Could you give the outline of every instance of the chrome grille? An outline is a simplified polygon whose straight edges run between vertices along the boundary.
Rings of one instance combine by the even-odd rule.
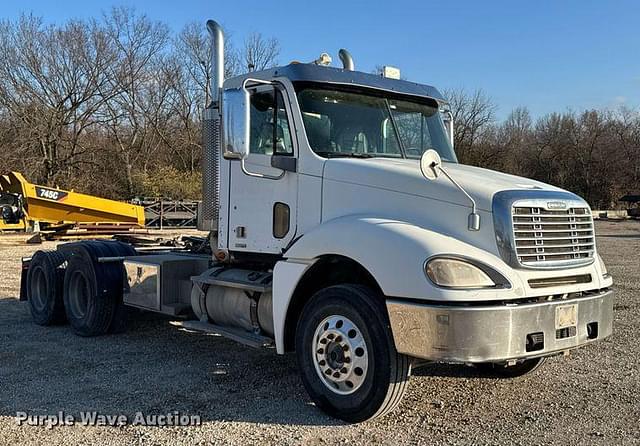
[[[593,222],[591,214],[587,207],[572,207],[562,210],[549,210],[543,207],[516,206],[512,207],[512,219],[514,235],[514,244],[517,257],[521,265],[532,267],[547,267],[586,264],[592,261],[595,247]]]

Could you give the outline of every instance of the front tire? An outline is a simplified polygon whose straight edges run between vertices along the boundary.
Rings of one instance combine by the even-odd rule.
[[[339,285],[326,288],[316,293],[304,308],[296,330],[296,354],[303,383],[308,393],[317,406],[330,415],[349,422],[359,422],[385,415],[398,406],[406,390],[411,370],[409,358],[397,352],[392,337],[386,309],[380,295],[369,288],[358,285]]]

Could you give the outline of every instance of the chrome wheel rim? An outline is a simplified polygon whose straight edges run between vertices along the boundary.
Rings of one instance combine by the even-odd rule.
[[[367,375],[368,367],[368,349],[360,329],[349,319],[343,316],[333,315],[326,318],[320,323],[315,331],[313,339],[313,348],[312,352],[315,369],[324,385],[336,394],[347,395],[357,391],[363,384]]]

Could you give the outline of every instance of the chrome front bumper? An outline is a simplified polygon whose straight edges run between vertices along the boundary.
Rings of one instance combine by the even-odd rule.
[[[611,290],[580,298],[536,303],[505,305],[462,306],[426,305],[391,299],[386,301],[396,348],[399,352],[413,357],[444,362],[495,362],[522,358],[544,356],[575,348],[609,336],[612,332],[613,314],[613,295]]]

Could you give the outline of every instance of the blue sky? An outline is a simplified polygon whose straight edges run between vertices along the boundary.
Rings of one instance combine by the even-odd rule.
[[[24,12],[42,16],[49,22],[62,22],[69,18],[98,16],[113,5],[127,5],[178,30],[186,23],[214,17],[238,40],[254,30],[278,38],[282,48],[280,62],[313,60],[323,51],[327,51],[338,61],[337,50],[344,46],[354,55],[357,70],[370,71],[377,65],[392,65],[400,67],[404,76],[413,81],[431,84],[439,88],[458,87],[483,89],[499,107],[498,117],[503,118],[516,106],[526,105],[536,117],[553,111],[580,110],[591,108],[614,108],[622,104],[635,108],[640,105],[640,2],[631,0],[448,1],[379,1],[324,0],[311,2],[266,1],[138,0],[3,0],[0,6],[0,18],[14,19]]]

